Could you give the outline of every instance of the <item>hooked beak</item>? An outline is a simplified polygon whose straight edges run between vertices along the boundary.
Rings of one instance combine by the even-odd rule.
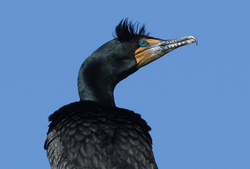
[[[146,65],[151,62],[163,56],[173,50],[178,48],[179,47],[190,44],[194,43],[198,44],[198,40],[193,36],[187,36],[182,38],[170,40],[157,40],[153,43],[150,44],[142,49],[142,47],[141,46],[140,50],[136,50],[135,55],[136,60],[139,68]]]

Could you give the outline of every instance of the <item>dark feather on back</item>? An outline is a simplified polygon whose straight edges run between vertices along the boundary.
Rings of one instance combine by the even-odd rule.
[[[152,140],[148,132],[149,132],[150,128],[140,115],[131,111],[114,107],[104,107],[90,101],[80,101],[62,107],[49,117],[50,122],[48,136],[45,145],[52,169],[87,169],[85,168],[97,169],[157,169],[152,150]]]

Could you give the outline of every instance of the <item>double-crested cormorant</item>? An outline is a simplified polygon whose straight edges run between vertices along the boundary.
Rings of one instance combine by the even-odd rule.
[[[116,35],[114,39],[106,43],[95,51],[85,60],[80,69],[78,79],[78,88],[80,101],[64,106],[52,114],[49,118],[50,123],[46,141],[44,146],[47,151],[47,155],[52,169],[156,169],[157,167],[152,150],[152,140],[149,132],[151,128],[147,124],[138,114],[128,110],[119,108],[115,106],[113,91],[117,83],[136,71],[140,68],[157,59],[169,52],[179,47],[197,42],[195,37],[189,36],[178,39],[170,40],[164,40],[152,37],[147,33],[144,25],[139,28],[137,23],[134,24],[126,19],[120,22],[116,28],[115,33]]]

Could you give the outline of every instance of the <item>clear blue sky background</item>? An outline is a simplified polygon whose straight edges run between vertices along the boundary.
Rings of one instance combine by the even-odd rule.
[[[77,91],[76,80],[80,65],[91,53],[104,43],[112,39],[112,35],[115,27],[122,18],[129,18],[146,24],[148,30],[152,36],[164,39],[172,39],[194,34],[199,40],[199,46],[191,45],[180,48],[168,54],[164,57],[143,68],[120,83],[115,90],[116,103],[118,107],[127,108],[141,114],[152,128],[153,146],[156,160],[160,169],[250,169],[250,58],[249,54],[250,38],[250,0],[232,1],[215,1],[181,0],[169,1],[163,0],[145,1],[82,1],[49,0],[41,1],[28,0],[20,1],[0,1],[0,111],[1,115],[0,122],[1,139],[0,168],[5,169],[49,169],[49,165],[43,146],[46,135],[48,122],[47,117],[61,106],[79,100]]]

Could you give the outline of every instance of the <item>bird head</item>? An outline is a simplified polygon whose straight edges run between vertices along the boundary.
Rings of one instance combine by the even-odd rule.
[[[133,23],[127,19],[125,19],[120,22],[116,28],[115,42],[118,49],[115,49],[116,55],[119,63],[123,63],[125,60],[125,64],[121,66],[122,68],[131,69],[135,71],[144,66],[163,56],[173,50],[179,47],[190,44],[199,42],[194,36],[187,36],[182,38],[170,40],[165,40],[158,38],[151,37],[147,31],[146,33],[145,24],[139,27],[138,23]],[[118,73],[122,73],[119,70]],[[125,74],[128,75],[130,74]]]

